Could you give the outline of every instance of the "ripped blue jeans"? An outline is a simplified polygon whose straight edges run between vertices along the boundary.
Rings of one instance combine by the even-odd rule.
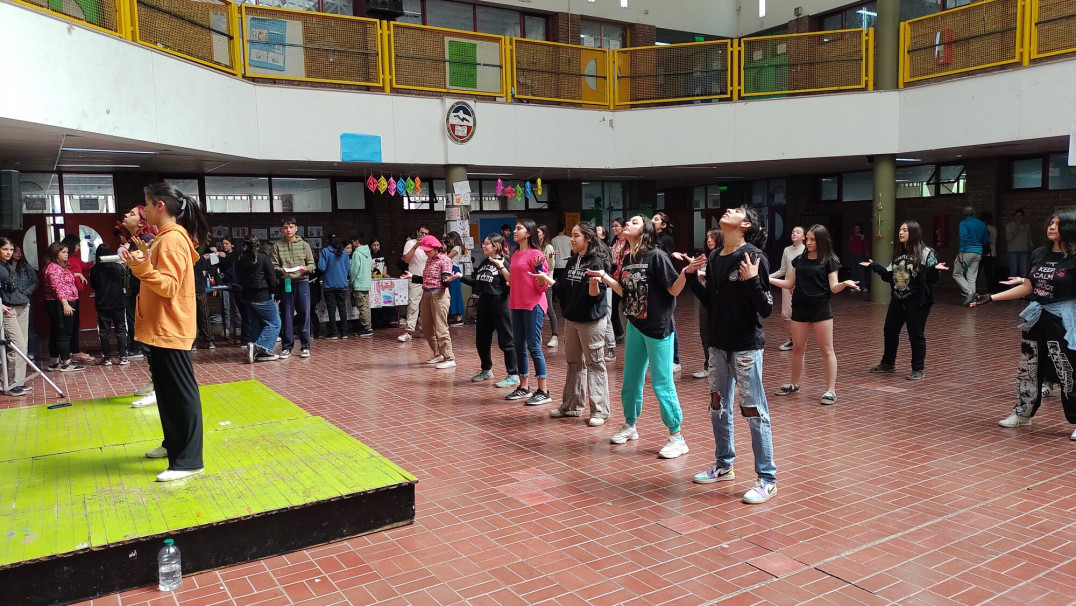
[[[710,384],[711,402],[710,411],[715,443],[715,460],[720,467],[731,467],[735,459],[735,444],[733,422],[733,407],[738,404],[742,414],[749,422],[756,475],[761,479],[776,483],[776,467],[774,462],[770,419],[766,396],[762,383],[763,350],[753,350],[732,352],[710,347]]]

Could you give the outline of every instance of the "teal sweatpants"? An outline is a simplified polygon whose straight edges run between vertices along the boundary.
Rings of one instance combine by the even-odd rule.
[[[643,335],[629,322],[625,332],[624,365],[624,375],[622,383],[621,398],[626,423],[634,426],[642,411],[643,388],[647,371],[649,365],[653,389],[659,403],[661,418],[672,434],[680,431],[682,413],[673,378],[673,351],[674,333],[662,339],[654,339]]]

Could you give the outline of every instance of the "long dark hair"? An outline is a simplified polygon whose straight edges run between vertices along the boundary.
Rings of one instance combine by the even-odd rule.
[[[635,243],[631,245],[628,252],[633,262],[644,254],[655,248],[658,241],[658,235],[650,217],[640,214],[632,217],[629,221],[637,217],[642,220],[642,230]]]
[[[97,262],[101,262],[101,257],[112,255],[113,252],[110,246],[104,243],[97,246],[95,253],[95,258]]]
[[[1051,223],[1055,217],[1059,220],[1058,231],[1060,237],[1059,246],[1066,256],[1076,253],[1076,210],[1070,209],[1066,209],[1053,214],[1050,219]]]
[[[602,239],[598,237],[596,227],[592,222],[587,221],[583,221],[576,224],[574,228],[578,228],[587,242],[587,252],[583,259],[588,259],[593,258],[598,260],[602,263],[603,269],[607,272],[611,271],[612,264],[610,251],[608,247]]]
[[[179,225],[185,229],[196,247],[209,240],[210,229],[206,215],[197,200],[186,195],[166,181],[149,185],[144,188],[144,194],[147,199],[163,202],[169,215],[174,217]]]
[[[538,236],[537,229],[538,229],[534,221],[530,219],[520,219],[517,223],[518,225],[522,225],[528,233],[527,243],[529,248],[532,248],[541,251],[542,249]]]
[[[241,254],[240,261],[248,264],[252,267],[258,262],[257,255],[260,251],[260,241],[258,237],[252,234],[247,236],[243,240],[243,250]]]
[[[460,249],[460,258],[464,257],[469,251],[467,250],[461,237],[456,231],[451,231],[446,234],[445,239],[446,240],[445,245],[446,250],[450,250],[453,248],[458,246]]]
[[[537,226],[539,233],[539,237],[538,239],[541,247],[543,248],[551,243],[551,239],[549,235],[549,229],[546,224],[541,224]]]
[[[663,211],[659,211],[653,214],[660,218],[664,226],[660,234],[667,235],[671,237],[674,236],[674,227],[670,220],[669,215]]]
[[[60,263],[58,256],[63,249],[68,249],[70,255],[70,248],[61,241],[55,241],[47,248],[46,255],[48,259],[48,263],[55,263],[66,269],[70,268],[69,263]]]
[[[906,244],[900,243],[898,238],[895,254],[905,254],[912,257],[913,273],[918,273],[922,262],[923,253],[926,247],[923,241],[921,226],[917,221],[910,219],[902,223],[907,227],[908,235]]]
[[[831,259],[837,260],[833,250],[832,238],[825,226],[818,224],[814,224],[807,231],[814,235],[816,246],[817,262],[824,263]],[[809,253],[805,245],[805,251],[799,256],[804,259],[808,259]]]
[[[334,234],[329,237],[329,246],[337,257],[341,257],[344,252],[345,245],[342,238],[339,236]]]
[[[724,238],[723,233],[719,228],[715,228],[707,231],[707,239],[712,239],[715,243],[714,251],[723,247]],[[708,255],[712,250],[704,250],[705,254]]]
[[[12,263],[17,271],[23,271],[25,267],[33,271],[26,258],[25,250],[19,244],[14,244],[15,249],[15,253],[19,253],[19,257],[16,261],[14,254],[12,258]]]
[[[764,248],[767,241],[767,234],[765,224],[757,211],[749,207],[743,208],[747,220],[751,225],[744,234],[745,241],[760,249]],[[832,243],[829,248],[832,250]]]
[[[495,232],[486,236],[485,240],[488,240],[496,250],[496,255],[503,257],[506,251],[506,247],[505,240],[499,232]]]

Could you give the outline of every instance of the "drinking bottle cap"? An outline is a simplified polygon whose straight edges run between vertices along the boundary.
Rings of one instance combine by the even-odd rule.
[[[165,539],[164,542],[165,545],[171,546],[174,544],[174,540],[172,539]]]

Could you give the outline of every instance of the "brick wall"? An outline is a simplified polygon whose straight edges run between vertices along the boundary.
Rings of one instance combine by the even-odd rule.
[[[554,13],[548,17],[548,37],[549,41],[568,44],[580,45],[580,15],[576,14],[562,13]]]
[[[651,46],[655,44],[656,40],[656,26],[645,24],[632,24],[628,26],[628,45],[632,47]]]

